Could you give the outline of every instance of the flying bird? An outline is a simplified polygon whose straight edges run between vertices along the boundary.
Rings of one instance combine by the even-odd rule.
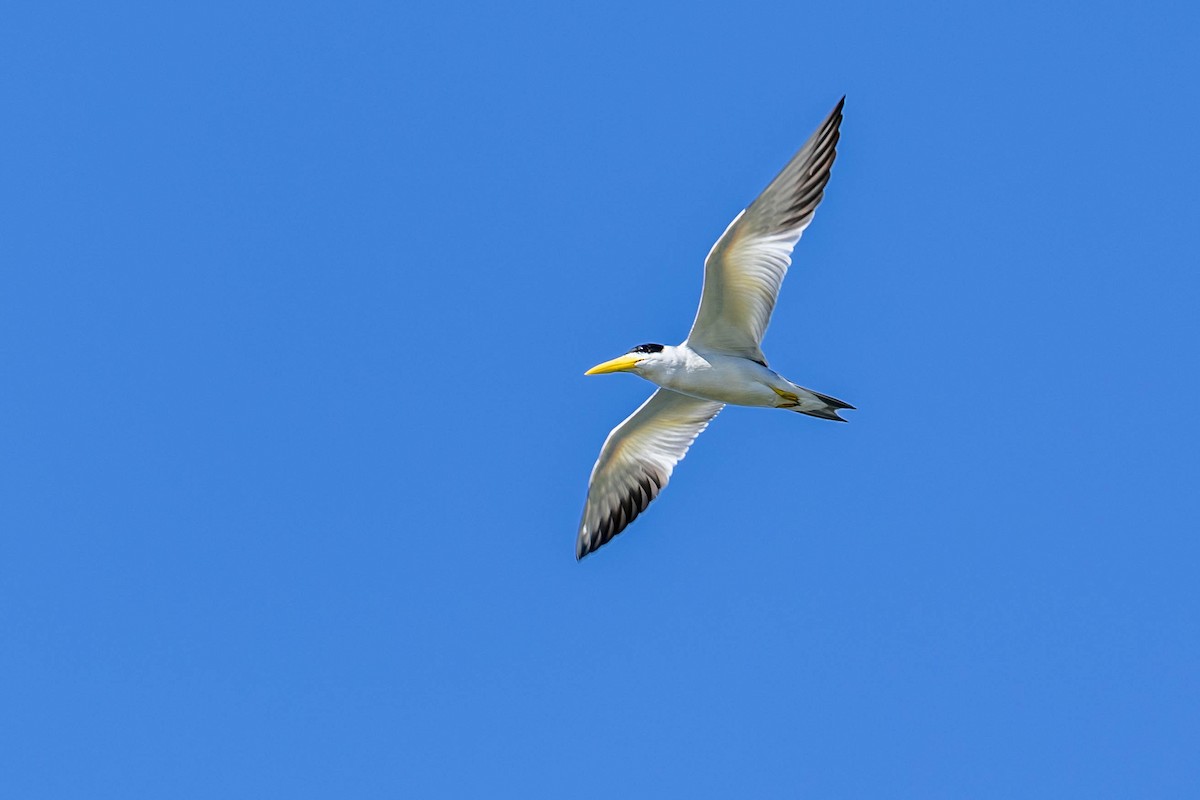
[[[820,203],[835,157],[845,97],[759,196],[733,220],[706,256],[703,288],[698,312],[686,340],[678,345],[642,344],[585,372],[589,375],[630,371],[660,387],[638,409],[609,433],[592,471],[576,545],[577,560],[602,546],[623,530],[665,489],[673,470],[694,441],[726,404],[784,409],[828,420],[845,421],[836,412],[854,407],[835,398],[796,385],[769,368],[760,346],[794,249]]]

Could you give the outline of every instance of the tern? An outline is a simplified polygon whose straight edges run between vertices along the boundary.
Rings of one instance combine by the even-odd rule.
[[[586,376],[629,371],[660,387],[638,409],[609,433],[592,471],[576,544],[577,560],[602,546],[626,528],[661,492],[693,442],[726,404],[784,409],[829,420],[846,421],[836,412],[854,407],[835,398],[796,385],[769,368],[760,346],[794,249],[820,203],[835,158],[844,101],[844,96],[814,133],[756,199],[735,217],[707,255],[700,306],[688,336],[680,345],[644,344],[586,371]]]

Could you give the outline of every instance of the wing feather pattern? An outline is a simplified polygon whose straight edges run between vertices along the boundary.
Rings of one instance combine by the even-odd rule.
[[[835,158],[844,101],[844,96],[831,113],[756,200],[735,218],[707,255],[701,303],[687,342],[694,347],[740,356],[765,363],[760,346],[795,246],[812,219],[823,194]]]
[[[658,495],[667,484],[675,466],[684,456],[695,439],[723,407],[722,403],[695,398],[660,387],[648,400],[609,434],[591,474],[587,498],[577,538],[576,556],[581,558],[609,541],[631,523]]]

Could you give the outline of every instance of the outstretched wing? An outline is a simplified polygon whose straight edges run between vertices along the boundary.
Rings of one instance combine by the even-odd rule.
[[[699,309],[687,341],[694,347],[764,361],[760,346],[794,249],[821,200],[835,158],[844,98],[758,198],[734,219],[706,257],[704,285]]]
[[[660,387],[648,400],[609,434],[591,474],[587,498],[577,538],[576,555],[581,558],[609,541],[631,523],[657,496],[667,484],[675,466],[684,456],[694,440],[723,407],[722,403],[695,398]]]

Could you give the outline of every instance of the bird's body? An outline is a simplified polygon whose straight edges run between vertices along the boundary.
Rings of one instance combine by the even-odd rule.
[[[699,351],[685,342],[677,346],[665,346],[659,359],[649,360],[638,374],[657,385],[695,398],[742,406],[792,409],[805,411],[826,407],[818,395],[789,381],[759,361],[712,351]],[[787,396],[795,394],[798,400]]]
[[[726,404],[786,409],[820,418],[843,421],[837,412],[852,405],[794,384],[769,368],[760,345],[794,248],[820,202],[836,152],[844,97],[812,136],[757,199],[734,219],[706,257],[704,287],[696,319],[686,341],[676,346],[645,344],[588,370],[588,375],[625,371],[639,375],[660,387],[647,401],[608,435],[593,470],[576,546],[577,559],[600,547],[621,531],[657,496],[694,440]]]

